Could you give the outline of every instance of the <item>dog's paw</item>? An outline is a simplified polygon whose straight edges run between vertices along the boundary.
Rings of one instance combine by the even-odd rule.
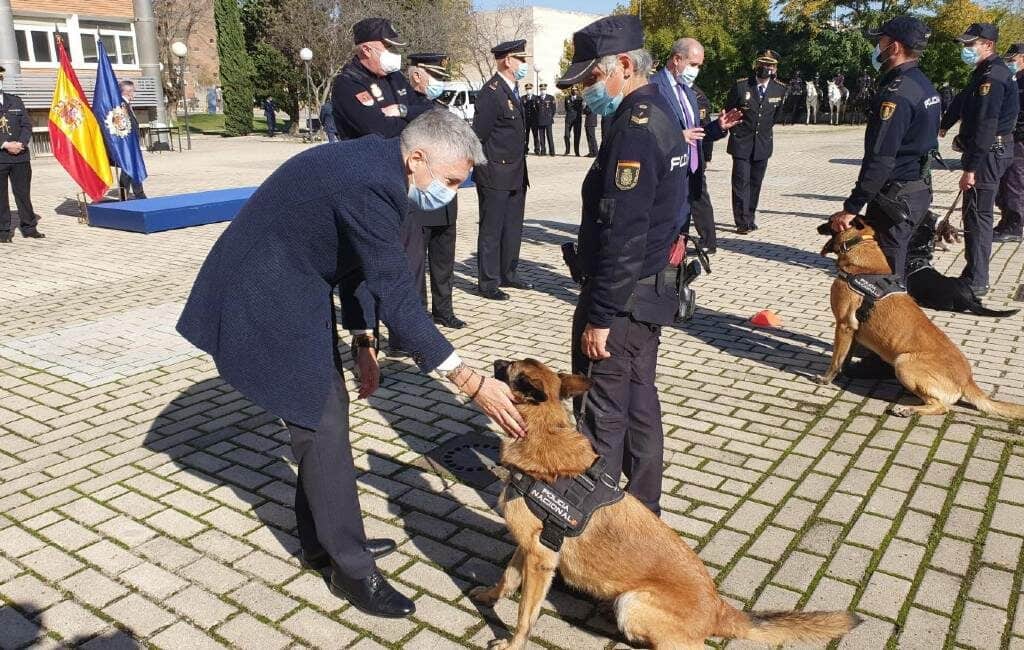
[[[513,647],[511,643],[511,639],[493,639],[488,645],[488,650],[509,650]]]
[[[909,417],[915,412],[911,407],[903,405],[893,405],[890,409],[890,413],[895,416],[900,417]]]
[[[471,600],[477,603],[485,605],[492,605],[496,603],[498,599],[498,595],[493,587],[477,586],[470,591],[468,595]]]
[[[828,385],[832,383],[833,378],[829,377],[825,375],[819,375],[814,378],[815,382],[820,385]]]

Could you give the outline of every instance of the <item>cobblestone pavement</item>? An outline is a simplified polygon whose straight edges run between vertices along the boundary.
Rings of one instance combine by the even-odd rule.
[[[283,425],[219,379],[210,359],[174,335],[173,326],[195,274],[223,224],[145,236],[86,227],[74,219],[71,182],[53,160],[36,161],[34,196],[47,238],[0,249],[0,647],[128,647],[135,644],[163,648],[482,648],[515,618],[514,602],[481,612],[464,595],[474,583],[492,580],[513,549],[494,509],[497,485],[479,491],[418,468],[419,456],[453,435],[486,429],[487,420],[444,385],[392,359],[377,397],[352,406],[352,432],[368,533],[399,539],[401,548],[380,565],[419,606],[412,620],[370,619],[329,594],[319,576],[299,569],[291,501],[295,474]],[[731,233],[727,157],[719,145],[710,179],[722,235],[713,275],[698,280],[700,308],[692,323],[665,331],[659,373],[667,437],[664,519],[697,548],[726,596],[746,608],[853,608],[866,620],[839,648],[1024,648],[1022,529],[1024,518],[1024,455],[1016,427],[960,407],[947,417],[900,419],[884,414],[892,399],[907,399],[896,384],[863,382],[821,387],[808,379],[826,367],[833,325],[827,301],[832,261],[820,258],[815,225],[838,206],[856,175],[860,129],[780,127],[762,201],[761,230],[746,238]],[[455,305],[471,326],[450,335],[461,352],[482,369],[497,357],[530,355],[565,369],[574,288],[563,269],[557,244],[573,235],[579,214],[579,187],[588,159],[533,157],[523,256],[524,275],[539,287],[500,304],[474,296],[475,193],[462,191]],[[193,152],[148,155],[150,194],[257,184],[303,144],[255,137],[239,140],[196,137]],[[1022,316],[994,320],[965,315],[931,314],[970,358],[980,384],[1005,399],[1024,401]],[[535,645],[576,649],[626,647],[603,612],[587,598],[555,589],[535,629]],[[1020,281],[1024,250],[1004,243],[994,250],[992,305],[1007,305]],[[784,320],[779,329],[753,329],[746,320],[763,307],[774,309]],[[955,174],[936,171],[936,206],[950,204]],[[940,267],[960,269],[960,250],[940,255]]]

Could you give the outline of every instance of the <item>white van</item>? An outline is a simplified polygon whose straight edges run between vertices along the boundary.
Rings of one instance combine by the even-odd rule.
[[[467,121],[472,121],[474,115],[476,99],[479,91],[474,89],[464,82],[449,82],[445,84],[445,90],[438,99],[447,106],[449,110]]]

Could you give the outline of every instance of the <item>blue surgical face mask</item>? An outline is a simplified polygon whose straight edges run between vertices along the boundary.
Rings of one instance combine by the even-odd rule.
[[[961,51],[961,58],[963,62],[969,65],[976,65],[976,64],[980,58],[980,54],[973,48],[964,46]]]
[[[1006,64],[1011,73],[1015,75],[1020,69],[1016,61],[1007,61]]]
[[[621,103],[623,96],[621,93],[614,97],[608,95],[607,89],[604,80],[595,83],[583,90],[583,99],[592,112],[600,116],[605,117],[613,115]]]
[[[444,91],[444,83],[431,77],[428,82],[425,91],[425,95],[429,100],[433,100],[439,97]]]
[[[414,181],[410,183],[408,197],[412,203],[422,210],[427,211],[435,210],[445,206],[455,198],[457,192],[446,186],[438,180],[429,166],[429,162],[425,161],[432,180],[428,187],[424,190],[418,187]]]
[[[527,75],[529,71],[529,65],[525,62],[521,62],[518,67],[514,72],[514,76],[516,80],[520,80],[524,79]]]
[[[678,75],[677,80],[681,83],[692,87],[700,71],[699,67],[691,65],[684,67],[682,72]]]
[[[882,67],[889,57],[883,59],[882,56],[888,49],[892,47],[891,43],[885,50],[881,50],[880,44],[876,44],[871,57],[871,62],[876,71],[880,71]]]

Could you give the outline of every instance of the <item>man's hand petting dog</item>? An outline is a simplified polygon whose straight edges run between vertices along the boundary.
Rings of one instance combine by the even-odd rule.
[[[510,436],[523,439],[527,433],[525,421],[515,406],[515,398],[511,389],[506,383],[490,377],[486,377],[468,367],[463,365],[447,376],[460,391],[468,397]]]
[[[842,210],[831,215],[829,219],[832,232],[840,232],[852,228],[852,223],[858,215]]]

